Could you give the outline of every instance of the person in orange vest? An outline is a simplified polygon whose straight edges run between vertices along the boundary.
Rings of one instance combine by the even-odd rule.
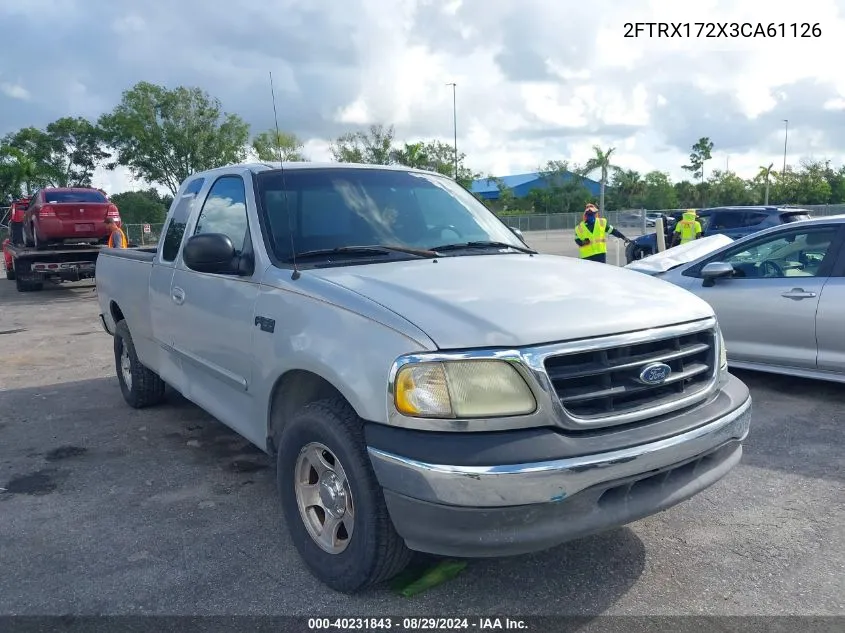
[[[120,229],[112,218],[106,218],[105,223],[109,230],[109,236],[107,244],[108,248],[128,248],[128,242],[126,236],[122,230]]]
[[[700,223],[697,219],[697,215],[695,209],[688,209],[683,215],[681,220],[677,222],[673,232],[672,247],[680,244],[684,244],[702,237],[702,228]]]
[[[605,263],[607,251],[606,239],[607,233],[623,240],[628,245],[631,241],[616,228],[608,224],[607,219],[598,217],[598,209],[592,204],[586,204],[583,220],[575,229],[575,241],[579,248],[579,255],[581,259]]]

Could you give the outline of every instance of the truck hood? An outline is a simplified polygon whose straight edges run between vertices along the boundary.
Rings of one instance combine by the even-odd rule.
[[[734,241],[731,237],[720,234],[716,234],[686,243],[638,260],[633,261],[624,267],[651,275],[657,275],[681,265],[693,262],[710,254]]]
[[[495,254],[397,262],[310,270],[305,273],[362,295],[404,318],[425,332],[440,349],[488,347],[516,347],[621,333],[711,317],[714,311],[702,299],[672,284],[611,265],[549,255]]]

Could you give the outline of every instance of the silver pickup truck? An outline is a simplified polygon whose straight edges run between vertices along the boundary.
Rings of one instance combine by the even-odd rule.
[[[405,168],[303,163],[238,165],[196,174],[183,183],[173,202],[157,251],[104,249],[97,262],[96,277],[103,328],[113,336],[117,377],[126,402],[137,409],[161,402],[167,384],[275,458],[280,501],[294,544],[315,576],[337,591],[348,592],[391,578],[408,564],[412,550],[458,557],[491,557],[537,551],[660,512],[712,485],[740,461],[752,409],[747,386],[728,373],[724,343],[711,307],[690,293],[637,272],[572,258],[538,254],[462,187],[441,175]]]

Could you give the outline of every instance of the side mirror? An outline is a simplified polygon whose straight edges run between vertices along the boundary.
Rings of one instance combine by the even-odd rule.
[[[717,278],[729,277],[734,275],[735,270],[732,264],[724,262],[710,262],[702,268],[701,275],[704,280],[703,286],[712,286]]]
[[[512,232],[524,243],[526,243],[525,240],[524,236],[521,230],[517,228],[511,227],[509,227]]]
[[[183,251],[183,260],[187,267],[198,272],[221,274],[238,274],[239,270],[237,253],[231,240],[226,234],[209,233],[196,235],[190,238],[185,245]]]

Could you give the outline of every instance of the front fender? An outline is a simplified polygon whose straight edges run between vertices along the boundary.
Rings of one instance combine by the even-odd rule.
[[[269,406],[277,380],[289,371],[298,370],[310,372],[326,380],[344,396],[360,417],[369,421],[386,423],[388,419],[385,396],[388,390],[389,374],[393,361],[401,355],[426,351],[431,349],[396,329],[341,306],[299,293],[264,287],[256,303],[256,314],[275,319],[275,332],[269,333],[256,329],[254,343],[254,385],[257,411]]]

